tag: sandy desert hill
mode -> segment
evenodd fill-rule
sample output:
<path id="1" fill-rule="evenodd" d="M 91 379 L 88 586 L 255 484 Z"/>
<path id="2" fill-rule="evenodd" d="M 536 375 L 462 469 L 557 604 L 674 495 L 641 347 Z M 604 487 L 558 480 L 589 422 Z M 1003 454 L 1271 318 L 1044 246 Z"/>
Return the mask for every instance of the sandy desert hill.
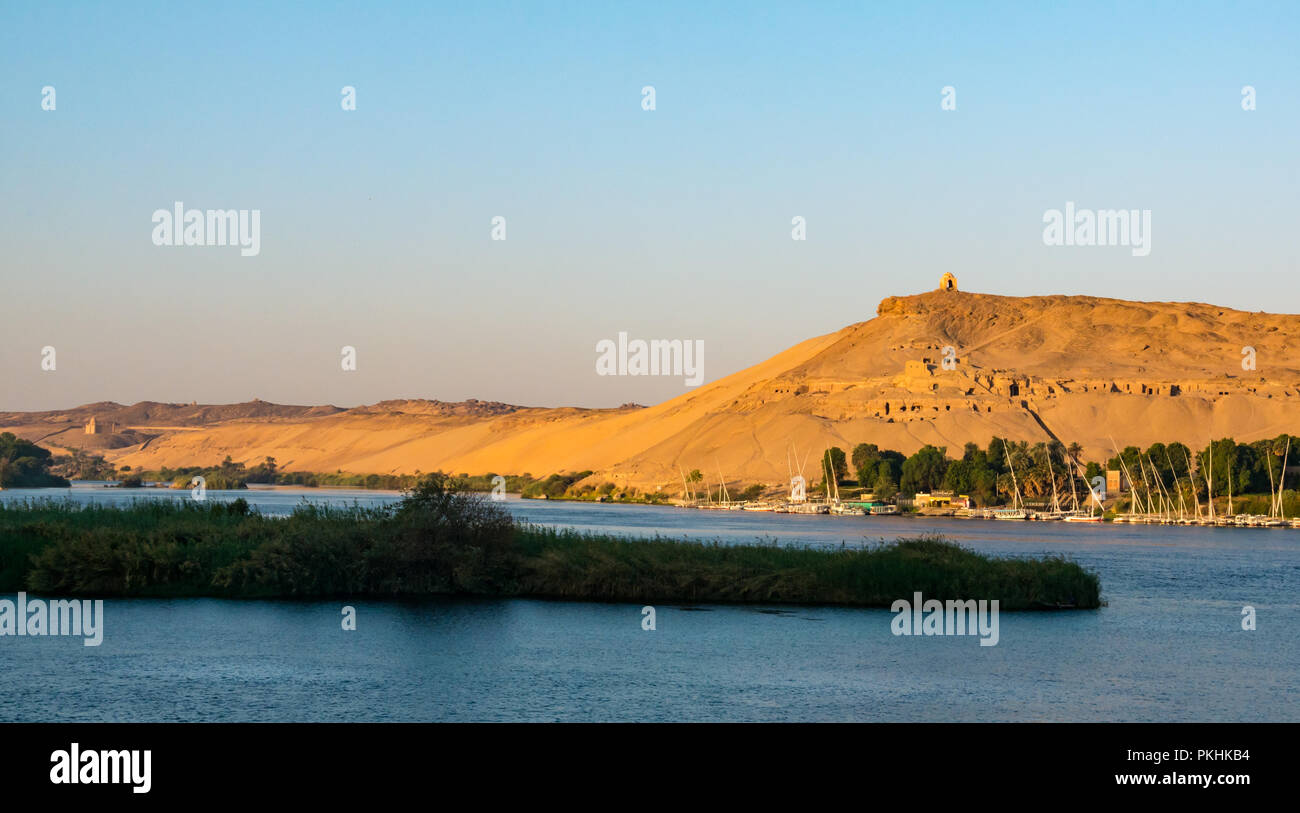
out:
<path id="1" fill-rule="evenodd" d="M 119 465 L 146 467 L 216 464 L 226 456 L 252 464 L 273 455 L 283 470 L 409 473 L 415 470 L 546 475 L 552 472 L 594 470 L 593 479 L 674 491 L 682 469 L 698 469 L 732 483 L 785 483 L 791 452 L 814 459 L 825 446 L 869 442 L 908 453 L 929 442 L 956 451 L 968 440 L 984 445 L 994 435 L 1034 441 L 1050 438 L 1083 443 L 1085 460 L 1110 456 L 1112 436 L 1120 446 L 1175 440 L 1201 446 L 1213 435 L 1247 441 L 1300 430 L 1300 316 L 1242 312 L 1200 303 L 1151 303 L 1078 296 L 1003 297 L 951 289 L 881 301 L 876 317 L 806 341 L 760 363 L 655 406 L 606 409 L 520 407 L 490 402 L 389 401 L 357 408 L 279 406 L 257 401 L 229 406 L 93 404 L 62 412 L 0 414 L 0 426 L 53 448 L 88 443 L 80 427 L 91 417 L 135 431 L 93 446 Z M 1254 348 L 1256 370 L 1243 369 L 1243 348 Z"/>

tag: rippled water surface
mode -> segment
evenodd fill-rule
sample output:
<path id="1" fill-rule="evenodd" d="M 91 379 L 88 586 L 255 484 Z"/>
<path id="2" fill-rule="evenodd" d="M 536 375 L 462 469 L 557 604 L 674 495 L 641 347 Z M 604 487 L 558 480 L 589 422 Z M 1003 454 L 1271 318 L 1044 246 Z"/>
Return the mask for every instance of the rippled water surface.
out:
<path id="1" fill-rule="evenodd" d="M 522 600 L 357 601 L 357 631 L 341 630 L 340 602 L 185 600 L 113 600 L 106 603 L 104 643 L 92 648 L 72 638 L 0 638 L 0 720 L 902 720 L 1300 720 L 1300 530 L 1100 526 L 943 519 L 807 516 L 511 500 L 505 506 L 520 519 L 587 530 L 737 542 L 755 541 L 838 546 L 937 532 L 977 550 L 1006 555 L 1064 554 L 1099 572 L 1108 606 L 1096 611 L 1001 614 L 999 645 L 982 648 L 974 637 L 895 637 L 889 611 L 802 607 L 658 606 L 656 631 L 642 631 L 640 606 Z M 380 505 L 398 497 L 388 492 L 300 489 L 208 492 L 210 499 L 245 498 L 266 513 L 287 513 L 302 500 Z M 0 491 L 2 501 L 38 496 L 100 501 L 189 498 L 186 491 L 108 489 L 82 484 L 65 490 Z M 1241 630 L 1241 610 L 1247 604 L 1257 609 L 1257 630 Z"/>

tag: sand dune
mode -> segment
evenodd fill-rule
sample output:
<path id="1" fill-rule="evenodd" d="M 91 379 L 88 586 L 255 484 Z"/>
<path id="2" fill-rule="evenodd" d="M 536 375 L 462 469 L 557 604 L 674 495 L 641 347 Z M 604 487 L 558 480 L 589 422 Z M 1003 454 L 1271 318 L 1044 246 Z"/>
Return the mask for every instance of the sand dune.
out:
<path id="1" fill-rule="evenodd" d="M 133 428 L 129 446 L 96 441 L 95 448 L 115 463 L 143 467 L 216 464 L 226 456 L 252 464 L 273 455 L 283 469 L 394 473 L 433 471 L 547 474 L 592 469 L 596 479 L 675 491 L 681 467 L 736 483 L 783 483 L 792 451 L 812 459 L 829 444 L 847 449 L 863 441 L 909 453 L 929 442 L 956 450 L 967 441 L 986 444 L 992 435 L 1081 442 L 1089 459 L 1109 457 L 1111 436 L 1121 445 L 1176 440 L 1202 446 L 1210 436 L 1250 440 L 1300 430 L 1300 316 L 1242 312 L 1200 303 L 1147 303 L 1088 297 L 1051 296 L 1014 298 L 947 290 L 883 300 L 874 318 L 804 342 L 763 362 L 656 406 L 612 409 L 532 408 L 485 402 L 390 401 L 349 410 L 327 407 L 284 407 L 263 402 L 227 406 L 94 404 L 62 412 L 0 414 L 0 425 L 51 446 L 93 445 L 74 427 L 91 417 Z M 1254 347 L 1257 370 L 1242 370 L 1243 347 Z"/>

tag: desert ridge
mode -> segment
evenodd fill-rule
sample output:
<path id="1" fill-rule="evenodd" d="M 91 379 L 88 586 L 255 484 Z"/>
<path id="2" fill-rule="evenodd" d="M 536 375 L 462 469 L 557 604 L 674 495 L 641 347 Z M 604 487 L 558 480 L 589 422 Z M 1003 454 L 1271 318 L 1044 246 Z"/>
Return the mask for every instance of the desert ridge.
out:
<path id="1" fill-rule="evenodd" d="M 936 291 L 883 299 L 875 317 L 805 341 L 773 357 L 654 406 L 605 409 L 515 406 L 489 402 L 387 401 L 365 407 L 283 406 L 258 402 L 228 406 L 95 404 L 61 412 L 0 414 L 0 428 L 53 449 L 90 448 L 118 466 L 148 469 L 217 464 L 226 457 L 252 464 L 273 456 L 283 470 L 408 474 L 433 471 L 524 474 L 593 471 L 592 478 L 644 489 L 679 490 L 681 470 L 699 469 L 728 482 L 780 484 L 788 481 L 792 448 L 801 454 L 866 442 L 910 454 L 928 443 L 957 452 L 969 441 L 985 446 L 991 437 L 1082 444 L 1087 459 L 1105 459 L 1118 446 L 1180 441 L 1199 449 L 1212 437 L 1232 436 L 1242 443 L 1300 430 L 1300 316 L 1245 312 L 1199 303 L 1139 302 L 1083 296 L 1008 297 L 962 291 L 947 274 Z M 80 428 L 91 419 L 118 430 L 89 436 Z"/>

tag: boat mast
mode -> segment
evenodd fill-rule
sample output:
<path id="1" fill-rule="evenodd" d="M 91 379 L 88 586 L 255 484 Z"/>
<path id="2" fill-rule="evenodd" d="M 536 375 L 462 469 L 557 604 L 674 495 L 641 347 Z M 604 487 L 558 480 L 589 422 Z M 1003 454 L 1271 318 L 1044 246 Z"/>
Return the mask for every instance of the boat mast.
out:
<path id="1" fill-rule="evenodd" d="M 828 459 L 828 466 L 832 467 L 831 475 L 832 483 L 834 487 L 835 494 L 834 498 L 836 503 L 840 503 L 840 496 L 838 490 L 838 478 L 833 469 L 833 460 Z M 829 449 L 828 451 L 828 457 L 829 459 Z"/>
<path id="2" fill-rule="evenodd" d="M 1145 465 L 1140 453 L 1138 459 L 1140 470 L 1143 476 L 1143 513 L 1146 515 L 1153 513 L 1153 507 L 1151 499 L 1151 487 L 1147 477 Z"/>
<path id="3" fill-rule="evenodd" d="M 832 501 L 832 488 L 834 492 L 833 502 L 837 504 L 840 502 L 837 478 L 835 474 L 829 446 L 824 454 L 824 467 L 826 478 L 826 495 L 828 501 Z"/>
<path id="4" fill-rule="evenodd" d="M 1277 496 L 1275 480 L 1272 471 L 1271 463 L 1274 456 L 1271 445 L 1268 448 L 1266 460 L 1268 472 L 1270 477 L 1270 511 L 1268 516 L 1271 519 L 1275 516 L 1277 507 Z"/>
<path id="5" fill-rule="evenodd" d="M 1071 481 L 1072 487 L 1072 495 L 1075 491 L 1075 476 L 1082 467 L 1075 458 L 1071 457 L 1072 471 Z M 1092 487 L 1091 483 L 1086 483 L 1086 470 L 1084 470 L 1085 483 L 1094 503 L 1101 509 L 1104 515 L 1104 508 Z M 1089 511 L 1089 515 L 1093 516 L 1093 508 L 1090 502 Z M 1077 504 L 1077 496 L 1075 496 L 1075 512 L 1079 510 Z"/>
<path id="6" fill-rule="evenodd" d="M 1194 479 L 1193 478 L 1188 451 L 1185 447 L 1184 450 L 1185 461 L 1189 480 L 1189 484 L 1194 501 L 1196 512 L 1196 517 L 1199 522 L 1201 518 L 1201 512 L 1199 502 L 1198 490 Z"/>
<path id="7" fill-rule="evenodd" d="M 1151 483 L 1148 487 L 1148 499 L 1153 513 L 1158 514 L 1163 520 L 1164 508 L 1160 484 L 1153 469 L 1150 465 L 1149 455 L 1143 465 L 1144 480 L 1147 476 L 1148 469 L 1150 472 Z"/>
<path id="8" fill-rule="evenodd" d="M 1154 464 L 1154 460 L 1148 455 L 1147 461 L 1150 467 L 1153 479 L 1156 484 L 1160 498 L 1161 504 L 1161 518 L 1167 521 L 1172 521 L 1172 499 L 1170 498 L 1166 484 L 1164 484 L 1162 475 Z"/>
<path id="9" fill-rule="evenodd" d="M 803 460 L 799 461 L 796 448 L 795 450 L 796 462 L 799 462 L 800 478 L 803 482 L 805 493 L 805 502 L 807 502 L 807 480 L 805 475 L 807 459 L 811 452 L 804 456 Z"/>
<path id="10" fill-rule="evenodd" d="M 791 470 L 791 479 L 792 483 L 791 498 L 791 503 L 795 502 L 795 497 L 793 483 L 794 477 L 792 468 Z M 797 447 L 795 447 L 792 442 L 791 447 L 793 451 L 793 462 L 798 463 Z M 802 480 L 802 470 L 799 476 Z M 788 467 L 790 464 L 788 454 Z M 804 493 L 806 496 L 806 489 Z"/>
<path id="11" fill-rule="evenodd" d="M 1286 470 L 1287 462 L 1289 457 L 1290 437 L 1288 434 L 1286 450 L 1284 456 L 1283 465 L 1279 475 L 1277 504 L 1278 506 L 1278 514 L 1281 519 L 1286 519 L 1284 511 L 1283 498 L 1283 486 Z"/>
<path id="12" fill-rule="evenodd" d="M 1112 446 L 1116 453 L 1116 456 L 1120 464 L 1125 477 L 1129 481 L 1131 494 L 1130 505 L 1130 518 L 1136 515 L 1135 510 L 1138 496 L 1134 488 L 1135 483 L 1127 467 L 1125 462 L 1112 436 Z"/>
<path id="13" fill-rule="evenodd" d="M 1209 450 L 1205 454 L 1205 459 L 1208 464 L 1205 468 L 1205 501 L 1210 503 L 1210 522 L 1214 522 L 1214 436 L 1210 437 L 1210 445 Z"/>
<path id="14" fill-rule="evenodd" d="M 1172 463 L 1172 459 L 1168 452 L 1168 447 L 1164 447 L 1168 466 L 1175 479 L 1174 487 L 1177 489 L 1179 498 L 1179 521 L 1182 522 L 1185 518 L 1185 501 L 1183 493 L 1181 489 L 1181 482 Z"/>
<path id="15" fill-rule="evenodd" d="M 1100 512 L 1104 515 L 1105 511 L 1105 508 L 1093 487 L 1091 483 L 1087 483 L 1089 494 Z M 1090 517 L 1092 514 L 1091 505 L 1090 507 Z M 1086 477 L 1086 469 L 1084 473 Z"/>
<path id="16" fill-rule="evenodd" d="M 825 451 L 823 455 L 822 465 L 824 481 L 824 490 L 826 502 L 831 502 L 831 486 L 829 478 L 828 463 L 828 455 Z"/>
<path id="17" fill-rule="evenodd" d="M 790 484 L 791 490 L 790 498 L 793 499 L 793 479 L 794 479 L 790 456 L 790 448 L 787 446 L 787 480 Z"/>
<path id="18" fill-rule="evenodd" d="M 1020 507 L 1020 501 L 1017 483 L 1013 465 L 1009 453 L 1007 442 L 1004 440 L 1004 451 L 1013 482 L 1013 510 Z"/>
<path id="19" fill-rule="evenodd" d="M 1049 443 L 1046 447 L 1046 453 L 1049 470 L 1049 477 L 1051 481 L 1053 496 L 1053 513 L 1060 513 L 1060 509 L 1054 472 L 1051 461 L 1051 448 Z"/>
<path id="20" fill-rule="evenodd" d="M 1077 513 L 1079 509 L 1077 498 L 1077 486 L 1076 482 L 1077 476 L 1077 462 L 1072 455 L 1069 455 L 1067 449 L 1067 457 L 1069 457 L 1070 467 L 1070 480 L 1072 496 L 1072 511 Z"/>
<path id="21" fill-rule="evenodd" d="M 1233 508 L 1232 483 L 1232 458 L 1231 455 L 1228 459 L 1228 498 L 1229 502 L 1228 511 L 1228 516 L 1231 517 L 1235 516 Z"/>
<path id="22" fill-rule="evenodd" d="M 1151 483 L 1148 487 L 1148 501 L 1151 512 L 1158 515 L 1163 521 L 1165 513 L 1162 485 L 1156 473 L 1148 455 L 1146 460 L 1143 464 L 1144 481 L 1147 477 L 1147 472 L 1150 468 Z"/>

